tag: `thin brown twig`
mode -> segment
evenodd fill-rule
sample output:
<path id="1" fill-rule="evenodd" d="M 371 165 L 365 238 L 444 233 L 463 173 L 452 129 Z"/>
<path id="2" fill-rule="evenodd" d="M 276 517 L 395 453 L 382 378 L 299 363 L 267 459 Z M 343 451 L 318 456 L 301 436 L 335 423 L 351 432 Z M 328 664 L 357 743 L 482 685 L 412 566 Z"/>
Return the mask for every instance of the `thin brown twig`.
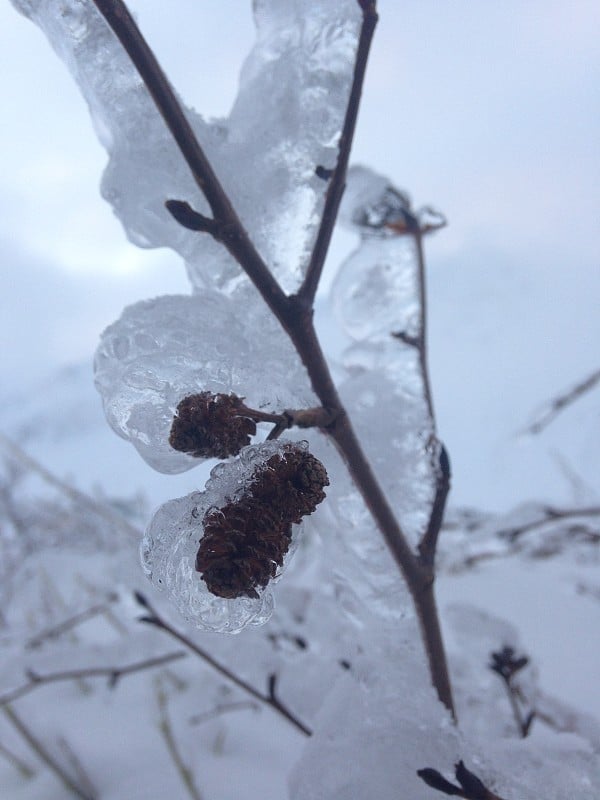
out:
<path id="1" fill-rule="evenodd" d="M 208 711 L 198 713 L 192 716 L 188 720 L 188 724 L 193 725 L 200 724 L 225 714 L 241 710 L 246 710 L 259 711 L 261 706 L 251 701 L 234 701 L 236 702 L 220 703 Z"/>
<path id="2" fill-rule="evenodd" d="M 418 549 L 423 562 L 433 568 L 439 535 L 441 530 L 447 498 L 450 488 L 450 480 L 451 474 L 449 458 L 445 447 L 441 444 L 439 456 L 439 464 L 437 468 L 436 489 L 433 505 L 431 510 L 427 528 L 419 544 Z"/>
<path id="3" fill-rule="evenodd" d="M 524 433 L 528 433 L 534 435 L 539 433 L 547 427 L 560 413 L 593 388 L 600 380 L 600 368 L 569 390 L 552 399 L 546 407 L 538 416 L 536 420 L 525 428 Z"/>
<path id="4" fill-rule="evenodd" d="M 286 707 L 273 695 L 262 693 L 216 660 L 206 651 L 197 645 L 190 639 L 172 626 L 161 617 L 143 594 L 136 592 L 135 597 L 138 603 L 147 610 L 148 614 L 140 617 L 139 621 L 152 625 L 179 641 L 197 655 L 223 677 L 278 713 L 306 736 L 312 736 L 312 731 L 305 725 Z"/>
<path id="5" fill-rule="evenodd" d="M 4 756 L 5 759 L 14 766 L 23 777 L 29 779 L 35 775 L 35 770 L 31 767 L 22 759 L 0 742 L 0 755 Z"/>
<path id="6" fill-rule="evenodd" d="M 160 682 L 156 689 L 159 712 L 160 716 L 159 729 L 164 740 L 167 750 L 184 785 L 192 800 L 202 800 L 202 796 L 195 782 L 193 772 L 185 763 L 181 754 L 173 731 L 168 712 L 168 705 L 167 696 Z"/>
<path id="7" fill-rule="evenodd" d="M 330 176 L 321 221 L 305 277 L 298 293 L 311 307 L 317 291 L 345 187 L 345 182 L 351 148 L 353 141 L 368 58 L 374 33 L 378 20 L 375 0 L 359 1 L 363 15 L 363 19 L 357 49 L 353 78 L 346 112 L 338 147 L 338 157 L 336 165 Z"/>
<path id="8" fill-rule="evenodd" d="M 70 617 L 62 622 L 43 630 L 36 634 L 27 641 L 25 645 L 26 649 L 33 649 L 39 647 L 44 640 L 56 638 L 83 623 L 105 612 L 108 608 L 110 603 L 116 601 L 119 596 L 112 592 L 106 602 L 94 605 L 89 608 Z"/>
<path id="9" fill-rule="evenodd" d="M 314 391 L 323 406 L 334 414 L 334 422 L 324 430 L 335 444 L 407 583 L 420 621 L 432 681 L 442 702 L 454 714 L 448 671 L 433 590 L 433 572 L 413 552 L 359 442 L 335 386 L 314 327 L 312 303 L 305 296 L 285 294 L 254 247 L 193 133 L 165 76 L 122 0 L 94 0 L 95 4 L 127 51 L 173 135 L 198 185 L 212 209 L 218 229 L 218 238 L 245 271 L 293 343 L 306 369 Z M 372 0 L 360 0 L 360 7 L 369 15 L 374 14 L 375 4 Z"/>
<path id="10" fill-rule="evenodd" d="M 162 666 L 188 656 L 184 651 L 175 651 L 164 655 L 122 666 L 114 667 L 97 667 L 76 669 L 44 674 L 39 674 L 31 670 L 27 672 L 29 680 L 24 684 L 17 688 L 0 696 L 0 707 L 5 707 L 9 704 L 46 684 L 98 677 L 107 677 L 112 688 L 121 678 L 134 673 Z"/>
<path id="11" fill-rule="evenodd" d="M 497 530 L 498 536 L 507 538 L 514 541 L 522 535 L 531 531 L 545 526 L 557 521 L 568 519 L 590 516 L 596 516 L 600 515 L 600 506 L 592 506 L 577 508 L 562 509 L 549 506 L 543 508 L 543 516 L 530 522 L 517 526 Z"/>
<path id="12" fill-rule="evenodd" d="M 69 791 L 84 800 L 96 800 L 96 795 L 91 794 L 78 784 L 47 750 L 42 743 L 33 733 L 29 727 L 15 711 L 10 705 L 3 705 L 2 711 L 14 727 L 40 759 L 55 775 L 65 787 Z"/>
<path id="13" fill-rule="evenodd" d="M 88 773 L 84 767 L 80 759 L 66 739 L 63 737 L 59 737 L 58 744 L 71 768 L 75 777 L 82 789 L 91 797 L 97 796 L 97 791 L 92 782 Z"/>

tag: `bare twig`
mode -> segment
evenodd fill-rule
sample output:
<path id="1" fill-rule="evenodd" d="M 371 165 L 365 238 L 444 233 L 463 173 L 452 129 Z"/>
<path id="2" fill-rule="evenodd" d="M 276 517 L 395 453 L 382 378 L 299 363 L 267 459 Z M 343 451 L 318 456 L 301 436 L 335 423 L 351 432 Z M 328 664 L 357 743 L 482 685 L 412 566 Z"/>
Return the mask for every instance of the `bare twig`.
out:
<path id="1" fill-rule="evenodd" d="M 200 724 L 227 713 L 243 710 L 259 711 L 261 706 L 251 701 L 238 701 L 236 702 L 222 703 L 218 704 L 208 711 L 198 713 L 192 716 L 188 720 L 188 724 L 193 725 Z"/>
<path id="2" fill-rule="evenodd" d="M 23 760 L 4 745 L 0 743 L 0 754 L 17 769 L 24 778 L 29 779 L 35 775 L 35 770 L 31 767 Z"/>
<path id="3" fill-rule="evenodd" d="M 83 611 L 78 613 L 58 624 L 45 629 L 41 631 L 29 639 L 25 646 L 28 649 L 33 649 L 39 647 L 44 640 L 57 638 L 64 633 L 94 617 L 105 613 L 108 608 L 110 603 L 114 602 L 118 599 L 118 595 L 111 593 L 107 601 L 103 603 L 97 604 Z"/>
<path id="4" fill-rule="evenodd" d="M 192 800 L 202 800 L 202 796 L 195 783 L 193 772 L 184 762 L 178 747 L 171 724 L 168 713 L 168 705 L 166 693 L 159 682 L 157 689 L 157 698 L 160 716 L 159 729 L 164 740 L 167 750 L 186 789 Z"/>
<path id="5" fill-rule="evenodd" d="M 296 717 L 277 699 L 271 693 L 263 694 L 213 658 L 208 652 L 196 645 L 193 641 L 173 627 L 159 615 L 144 595 L 139 592 L 135 592 L 135 598 L 140 605 L 149 613 L 139 618 L 141 622 L 155 626 L 182 643 L 209 665 L 222 676 L 262 703 L 267 705 L 282 716 L 306 736 L 312 735 L 312 731 Z"/>
<path id="6" fill-rule="evenodd" d="M 78 784 L 47 750 L 39 739 L 35 736 L 31 730 L 23 721 L 10 705 L 3 705 L 2 711 L 14 727 L 40 759 L 55 775 L 65 787 L 69 791 L 84 800 L 96 800 L 96 794 L 91 794 Z"/>
<path id="7" fill-rule="evenodd" d="M 75 680 L 80 680 L 84 678 L 107 677 L 109 681 L 109 685 L 112 689 L 121 678 L 134 673 L 162 666 L 185 657 L 187 654 L 183 651 L 175 651 L 164 655 L 122 666 L 110 667 L 100 667 L 84 668 L 43 674 L 39 674 L 29 669 L 27 673 L 29 680 L 24 684 L 9 692 L 0 696 L 0 707 L 4 707 L 18 699 L 47 684 Z"/>
<path id="8" fill-rule="evenodd" d="M 447 497 L 449 492 L 451 472 L 449 458 L 445 447 L 441 444 L 439 458 L 439 465 L 437 471 L 437 481 L 436 492 L 427 528 L 419 544 L 419 553 L 424 562 L 433 568 L 438 537 L 441 530 Z"/>
<path id="9" fill-rule="evenodd" d="M 525 428 L 523 432 L 534 435 L 539 433 L 547 427 L 560 413 L 577 400 L 592 389 L 600 380 L 600 369 L 594 372 L 582 381 L 567 391 L 553 398 L 533 422 Z"/>
<path id="10" fill-rule="evenodd" d="M 532 724 L 536 716 L 535 710 L 531 709 L 525 716 L 522 711 L 519 702 L 523 697 L 514 681 L 515 676 L 529 663 L 528 657 L 524 655 L 518 657 L 512 647 L 506 645 L 502 650 L 491 653 L 491 661 L 487 666 L 500 677 L 505 687 L 517 729 L 522 739 L 526 738 L 529 733 Z"/>
<path id="11" fill-rule="evenodd" d="M 349 158 L 354 135 L 370 47 L 378 20 L 375 0 L 359 0 L 363 15 L 363 20 L 357 49 L 353 79 L 340 140 L 337 164 L 332 172 L 326 171 L 329 183 L 320 225 L 304 281 L 298 294 L 312 306 L 317 291 L 344 190 Z"/>
<path id="12" fill-rule="evenodd" d="M 592 506 L 577 508 L 562 509 L 549 506 L 543 507 L 543 516 L 537 519 L 524 524 L 508 528 L 498 530 L 497 535 L 508 539 L 513 542 L 522 535 L 531 531 L 542 527 L 556 521 L 589 516 L 596 516 L 600 515 L 600 506 Z"/>
<path id="13" fill-rule="evenodd" d="M 95 4 L 125 48 L 147 87 L 213 212 L 217 237 L 245 271 L 293 343 L 307 371 L 314 391 L 323 407 L 332 413 L 335 421 L 323 430 L 334 442 L 407 583 L 419 618 L 433 683 L 442 702 L 454 713 L 450 683 L 433 590 L 433 570 L 414 554 L 358 440 L 335 386 L 314 327 L 312 300 L 307 293 L 287 296 L 283 291 L 254 247 L 199 144 L 165 76 L 122 0 L 94 0 Z M 367 27 L 374 24 L 376 19 L 374 0 L 359 0 Z"/>
<path id="14" fill-rule="evenodd" d="M 476 775 L 466 768 L 462 760 L 455 765 L 455 776 L 459 785 L 453 784 L 442 776 L 437 770 L 430 768 L 418 770 L 417 775 L 429 786 L 446 795 L 455 796 L 469 800 L 504 800 L 499 796 L 488 789 Z"/>
<path id="15" fill-rule="evenodd" d="M 59 746 L 63 752 L 79 784 L 86 793 L 91 797 L 97 796 L 97 792 L 89 776 L 80 759 L 65 738 L 59 737 L 58 742 Z"/>
<path id="16" fill-rule="evenodd" d="M 14 442 L 4 435 L 0 433 L 0 445 L 4 447 L 10 456 L 38 475 L 47 483 L 57 488 L 76 503 L 91 510 L 96 514 L 108 520 L 111 524 L 116 525 L 122 529 L 138 542 L 142 532 L 108 506 L 97 501 L 85 493 L 58 478 L 24 451 Z"/>

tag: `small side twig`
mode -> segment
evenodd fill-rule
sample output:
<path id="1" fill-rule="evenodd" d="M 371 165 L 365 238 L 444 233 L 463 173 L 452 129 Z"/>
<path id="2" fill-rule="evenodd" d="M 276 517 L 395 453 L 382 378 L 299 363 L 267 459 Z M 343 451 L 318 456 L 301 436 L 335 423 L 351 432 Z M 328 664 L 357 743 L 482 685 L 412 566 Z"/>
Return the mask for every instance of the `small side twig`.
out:
<path id="1" fill-rule="evenodd" d="M 532 709 L 524 715 L 519 704 L 520 698 L 522 701 L 522 696 L 514 681 L 515 676 L 530 662 L 527 656 L 516 656 L 514 648 L 505 645 L 502 650 L 491 653 L 489 667 L 494 672 L 499 675 L 505 687 L 515 722 L 521 738 L 526 738 L 537 713 Z"/>
<path id="2" fill-rule="evenodd" d="M 14 727 L 40 759 L 55 775 L 65 787 L 69 791 L 83 800 L 96 800 L 96 794 L 91 794 L 78 783 L 58 762 L 48 751 L 41 742 L 10 705 L 3 705 L 2 711 Z"/>
<path id="3" fill-rule="evenodd" d="M 31 767 L 22 759 L 4 745 L 0 743 L 0 753 L 7 761 L 13 765 L 24 778 L 29 779 L 35 775 L 35 770 Z"/>
<path id="4" fill-rule="evenodd" d="M 0 707 L 5 707 L 9 704 L 46 684 L 97 677 L 107 677 L 109 681 L 109 687 L 114 688 L 119 680 L 123 677 L 137 672 L 162 666 L 188 656 L 184 651 L 175 651 L 164 655 L 118 667 L 97 667 L 77 669 L 45 674 L 39 674 L 32 670 L 27 671 L 28 681 L 21 686 L 0 696 Z"/>
<path id="5" fill-rule="evenodd" d="M 524 429 L 523 433 L 535 435 L 539 433 L 547 427 L 560 413 L 593 388 L 600 380 L 600 369 L 594 372 L 569 390 L 559 395 L 552 399 L 534 421 Z"/>
<path id="6" fill-rule="evenodd" d="M 97 792 L 89 776 L 80 759 L 66 739 L 60 736 L 58 743 L 64 755 L 80 785 L 85 792 L 91 797 L 96 796 Z"/>
<path id="7" fill-rule="evenodd" d="M 212 657 L 208 652 L 196 645 L 193 641 L 173 627 L 159 615 L 144 595 L 138 591 L 134 593 L 136 600 L 148 613 L 140 617 L 139 621 L 156 627 L 182 643 L 222 676 L 262 703 L 267 705 L 283 717 L 306 736 L 312 736 L 312 731 L 305 725 L 271 693 L 263 694 Z"/>
<path id="8" fill-rule="evenodd" d="M 451 470 L 449 457 L 445 447 L 441 445 L 439 456 L 439 465 L 437 473 L 437 479 L 436 492 L 427 528 L 418 547 L 421 558 L 424 563 L 433 568 L 438 537 L 441 529 L 447 498 L 450 488 Z"/>
<path id="9" fill-rule="evenodd" d="M 198 788 L 195 783 L 193 772 L 185 763 L 178 747 L 168 713 L 168 705 L 166 693 L 159 682 L 157 689 L 157 698 L 160 717 L 159 729 L 164 740 L 167 750 L 184 785 L 192 800 L 202 800 L 202 796 Z"/>
<path id="10" fill-rule="evenodd" d="M 238 702 L 220 703 L 207 711 L 195 714 L 188 719 L 189 725 L 197 725 L 231 712 L 242 710 L 260 711 L 260 706 L 252 701 L 236 701 Z"/>
<path id="11" fill-rule="evenodd" d="M 592 506 L 577 508 L 570 508 L 562 509 L 549 506 L 543 507 L 543 516 L 537 519 L 522 525 L 498 530 L 497 535 L 508 539 L 512 542 L 524 534 L 536 529 L 540 528 L 555 521 L 588 516 L 600 516 L 600 506 Z"/>
<path id="12" fill-rule="evenodd" d="M 504 800 L 500 796 L 489 790 L 477 776 L 466 768 L 462 760 L 455 765 L 455 777 L 460 785 L 455 785 L 443 777 L 437 770 L 430 768 L 418 770 L 417 775 L 429 786 L 446 795 L 461 797 L 465 800 Z"/>
<path id="13" fill-rule="evenodd" d="M 89 608 L 70 617 L 62 622 L 41 631 L 29 639 L 25 645 L 26 649 L 33 649 L 39 647 L 45 640 L 57 638 L 64 633 L 94 617 L 105 613 L 111 603 L 115 602 L 118 598 L 117 593 L 111 593 L 106 602 L 94 605 Z"/>

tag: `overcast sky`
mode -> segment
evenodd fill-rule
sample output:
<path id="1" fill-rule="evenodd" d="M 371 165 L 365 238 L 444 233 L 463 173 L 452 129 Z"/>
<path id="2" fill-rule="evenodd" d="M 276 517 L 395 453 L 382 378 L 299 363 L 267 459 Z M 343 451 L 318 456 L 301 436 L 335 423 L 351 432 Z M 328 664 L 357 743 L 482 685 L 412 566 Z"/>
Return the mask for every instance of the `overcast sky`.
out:
<path id="1" fill-rule="evenodd" d="M 491 360 L 518 361 L 514 382 L 533 376 L 540 399 L 598 365 L 597 297 L 600 286 L 600 158 L 600 4 L 595 0 L 506 0 L 494 2 L 379 0 L 380 22 L 369 67 L 353 160 L 370 165 L 410 192 L 417 206 L 429 202 L 445 212 L 451 225 L 428 244 L 431 283 L 432 357 L 435 389 L 458 393 L 464 376 L 456 366 L 447 367 L 447 349 L 439 340 L 456 336 L 457 350 L 467 348 L 469 325 L 473 336 L 489 336 Z M 167 251 L 140 251 L 128 244 L 110 209 L 99 197 L 98 186 L 105 159 L 73 81 L 36 28 L 5 2 L 0 6 L 0 93 L 3 111 L 0 156 L 1 337 L 0 368 L 5 378 L 28 380 L 42 368 L 89 356 L 101 329 L 118 315 L 124 304 L 157 293 L 187 291 L 183 265 Z M 131 5 L 172 80 L 189 104 L 211 117 L 226 114 L 233 100 L 239 66 L 253 39 L 250 3 L 245 0 L 171 0 L 167 16 L 162 0 L 138 0 Z M 505 344 L 499 343 L 497 299 L 505 290 L 507 313 L 520 315 Z M 471 394 L 474 407 L 499 390 L 496 383 Z M 489 311 L 485 292 L 496 305 L 494 318 Z M 512 306 L 515 290 L 526 298 Z M 495 362 L 489 376 L 506 367 Z"/>

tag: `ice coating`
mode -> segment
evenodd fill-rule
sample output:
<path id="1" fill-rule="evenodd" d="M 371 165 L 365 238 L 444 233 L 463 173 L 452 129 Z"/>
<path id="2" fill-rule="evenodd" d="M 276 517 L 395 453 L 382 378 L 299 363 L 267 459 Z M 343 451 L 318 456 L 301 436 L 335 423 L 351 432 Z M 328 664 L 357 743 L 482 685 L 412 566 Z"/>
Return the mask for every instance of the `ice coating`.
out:
<path id="1" fill-rule="evenodd" d="M 186 396 L 203 391 L 228 394 L 233 393 L 246 398 L 246 404 L 251 408 L 277 411 L 315 403 L 303 366 L 285 335 L 260 301 L 239 303 L 218 292 L 205 291 L 193 296 L 165 296 L 137 303 L 126 308 L 120 318 L 103 333 L 95 358 L 95 383 L 101 395 L 107 420 L 115 432 L 129 440 L 152 467 L 164 473 L 181 472 L 198 464 L 198 459 L 175 450 L 169 445 L 169 433 L 178 403 Z"/>
<path id="2" fill-rule="evenodd" d="M 385 226 L 415 217 L 411 211 L 409 195 L 393 186 L 389 179 L 362 165 L 353 165 L 348 169 L 346 187 L 340 208 L 339 220 L 348 228 L 360 231 L 365 234 L 375 234 L 379 236 L 393 235 Z"/>
<path id="3" fill-rule="evenodd" d="M 284 453 L 289 444 L 283 439 L 245 447 L 238 458 L 219 464 L 212 470 L 203 492 L 197 492 L 169 501 L 161 506 L 154 515 L 145 533 L 140 550 L 143 569 L 150 580 L 158 589 L 166 592 L 183 617 L 200 628 L 217 632 L 237 633 L 250 624 L 260 625 L 268 620 L 273 610 L 273 598 L 270 586 L 282 573 L 293 552 L 301 525 L 292 525 L 292 544 L 284 560 L 284 566 L 265 589 L 257 588 L 258 598 L 243 597 L 224 599 L 211 594 L 195 568 L 195 560 L 202 534 L 202 520 L 207 510 L 214 507 L 221 507 L 245 493 L 253 473 L 273 455 Z M 308 448 L 306 444 L 295 442 L 294 447 Z"/>
<path id="4" fill-rule="evenodd" d="M 388 341 L 393 333 L 399 332 L 410 337 L 418 335 L 420 323 L 420 312 L 418 288 L 416 281 L 416 253 L 413 238 L 396 236 L 392 238 L 364 238 L 360 246 L 343 264 L 332 287 L 334 311 L 346 333 L 356 341 Z"/>
<path id="5" fill-rule="evenodd" d="M 407 196 L 394 188 L 387 179 L 362 167 L 350 169 L 343 215 L 346 221 L 362 237 L 359 246 L 342 265 L 332 286 L 331 301 L 342 327 L 355 342 L 341 356 L 347 376 L 339 388 L 367 455 L 408 539 L 415 546 L 425 531 L 434 497 L 439 468 L 440 449 L 429 404 L 419 346 L 423 325 L 419 273 L 418 250 L 414 235 L 400 235 L 389 226 L 411 225 L 415 220 Z"/>
<path id="6" fill-rule="evenodd" d="M 353 0 L 316 4 L 308 0 L 262 0 L 254 3 L 258 40 L 242 67 L 239 93 L 229 118 L 207 122 L 190 109 L 186 114 L 215 170 L 257 248 L 286 291 L 294 290 L 303 272 L 319 220 L 327 183 L 315 175 L 316 166 L 335 167 L 338 143 L 351 81 L 361 17 L 359 5 Z M 187 200 L 202 214 L 209 211 L 171 137 L 125 53 L 90 0 L 12 0 L 16 8 L 42 28 L 76 80 L 88 104 L 99 139 L 108 151 L 109 161 L 101 187 L 134 244 L 147 247 L 169 246 L 184 256 L 193 285 L 234 289 L 240 281 L 240 270 L 224 247 L 208 236 L 185 231 L 163 207 L 168 198 Z"/>

